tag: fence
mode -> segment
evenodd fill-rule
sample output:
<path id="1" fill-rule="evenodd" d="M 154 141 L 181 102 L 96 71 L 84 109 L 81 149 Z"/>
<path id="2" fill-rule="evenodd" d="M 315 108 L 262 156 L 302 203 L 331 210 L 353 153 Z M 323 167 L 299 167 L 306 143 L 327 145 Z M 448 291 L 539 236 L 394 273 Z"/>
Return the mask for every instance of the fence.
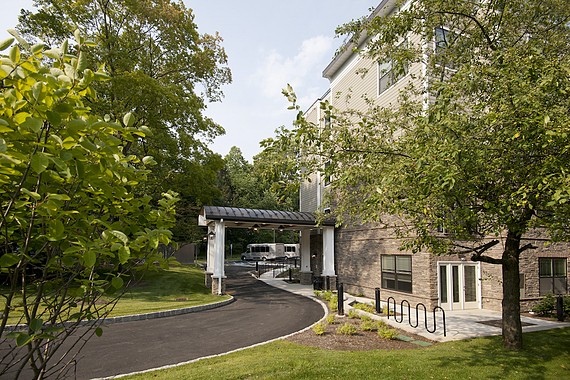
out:
<path id="1" fill-rule="evenodd" d="M 293 268 L 297 268 L 299 263 L 299 258 L 288 258 L 286 259 L 275 260 L 270 262 L 266 261 L 260 262 L 256 262 L 256 271 L 260 276 L 266 272 L 273 271 L 273 277 L 276 278 L 276 273 L 280 273 L 288 269 Z M 292 277 L 292 271 L 289 276 Z"/>

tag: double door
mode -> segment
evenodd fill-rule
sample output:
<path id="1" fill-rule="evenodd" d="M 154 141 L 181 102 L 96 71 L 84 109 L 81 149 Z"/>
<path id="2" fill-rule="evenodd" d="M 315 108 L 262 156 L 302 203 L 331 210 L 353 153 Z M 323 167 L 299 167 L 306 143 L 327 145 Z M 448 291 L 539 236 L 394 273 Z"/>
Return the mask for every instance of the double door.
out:
<path id="1" fill-rule="evenodd" d="M 481 290 L 480 277 L 480 266 L 478 263 L 456 262 L 438 262 L 439 301 L 440 305 L 444 310 L 452 310 L 475 309 L 480 308 Z"/>

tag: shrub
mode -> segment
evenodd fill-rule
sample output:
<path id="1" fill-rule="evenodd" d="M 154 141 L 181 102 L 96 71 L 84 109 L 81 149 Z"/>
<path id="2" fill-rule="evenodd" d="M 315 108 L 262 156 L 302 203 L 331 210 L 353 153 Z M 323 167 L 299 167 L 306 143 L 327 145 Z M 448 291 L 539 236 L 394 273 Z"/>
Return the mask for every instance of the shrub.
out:
<path id="1" fill-rule="evenodd" d="M 321 291 L 317 290 L 314 290 L 314 295 L 317 297 L 321 297 Z"/>
<path id="2" fill-rule="evenodd" d="M 390 309 L 386 306 L 384 306 L 382 313 L 386 315 L 393 316 L 394 314 L 393 310 L 388 310 Z"/>
<path id="3" fill-rule="evenodd" d="M 376 320 L 377 329 L 379 330 L 383 328 L 387 328 L 387 324 L 384 322 L 380 320 L 378 320 L 377 322 Z"/>
<path id="4" fill-rule="evenodd" d="M 375 313 L 375 309 L 372 305 L 363 303 L 355 303 L 353 306 L 358 309 L 370 313 Z"/>
<path id="5" fill-rule="evenodd" d="M 325 327 L 326 327 L 325 323 L 321 322 L 316 323 L 312 328 L 316 335 L 324 335 L 326 331 Z"/>
<path id="6" fill-rule="evenodd" d="M 369 320 L 365 320 L 360 326 L 361 330 L 364 331 L 372 331 L 376 329 L 377 329 L 377 324 L 373 321 L 370 318 Z"/>
<path id="7" fill-rule="evenodd" d="M 381 328 L 378 329 L 378 333 L 382 338 L 387 339 L 395 339 L 399 334 L 397 330 L 388 328 L 386 325 L 385 327 Z"/>
<path id="8" fill-rule="evenodd" d="M 347 323 L 346 323 L 341 326 L 342 327 L 337 328 L 337 333 L 345 335 L 352 335 L 356 334 L 358 330 L 357 329 L 354 325 Z"/>
<path id="9" fill-rule="evenodd" d="M 326 322 L 329 324 L 334 324 L 336 323 L 334 315 L 328 315 L 326 318 Z"/>
<path id="10" fill-rule="evenodd" d="M 556 308 L 556 300 L 553 295 L 549 293 L 532 309 L 533 312 L 542 315 L 548 314 L 554 312 Z"/>
<path id="11" fill-rule="evenodd" d="M 350 309 L 348 315 L 348 317 L 353 319 L 361 317 L 359 316 L 361 315 L 354 310 L 354 309 Z"/>
<path id="12" fill-rule="evenodd" d="M 359 314 L 359 318 L 364 321 L 369 321 L 372 319 L 367 315 L 361 314 L 360 316 Z"/>
<path id="13" fill-rule="evenodd" d="M 335 295 L 331 297 L 329 301 L 329 308 L 333 311 L 337 311 L 338 309 L 338 299 L 337 295 Z"/>
<path id="14" fill-rule="evenodd" d="M 328 301 L 330 301 L 333 296 L 333 293 L 330 291 L 323 291 L 325 292 L 321 292 L 320 297 L 325 300 Z"/>

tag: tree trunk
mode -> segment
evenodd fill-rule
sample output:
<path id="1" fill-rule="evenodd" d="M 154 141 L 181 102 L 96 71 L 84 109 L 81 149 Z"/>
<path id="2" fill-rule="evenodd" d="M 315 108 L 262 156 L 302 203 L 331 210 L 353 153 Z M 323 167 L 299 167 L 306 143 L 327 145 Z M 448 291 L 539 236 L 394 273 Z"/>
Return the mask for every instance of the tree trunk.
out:
<path id="1" fill-rule="evenodd" d="M 522 350 L 522 327 L 520 317 L 519 257 L 520 241 L 521 235 L 508 230 L 507 239 L 503 254 L 502 263 L 503 296 L 502 305 L 502 328 L 503 344 L 504 348 L 512 350 Z"/>

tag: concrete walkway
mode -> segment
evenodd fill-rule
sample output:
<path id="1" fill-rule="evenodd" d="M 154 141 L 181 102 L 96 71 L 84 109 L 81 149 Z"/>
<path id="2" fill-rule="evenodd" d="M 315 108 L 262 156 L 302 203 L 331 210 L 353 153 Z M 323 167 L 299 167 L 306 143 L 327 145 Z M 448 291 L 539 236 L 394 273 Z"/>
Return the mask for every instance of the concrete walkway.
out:
<path id="1" fill-rule="evenodd" d="M 407 316 L 407 306 L 403 312 L 403 319 L 401 323 L 396 322 L 393 316 L 389 318 L 367 313 L 348 305 L 354 301 L 371 304 L 375 301 L 369 298 L 352 296 L 345 293 L 344 310 L 346 316 L 352 308 L 359 313 L 365 314 L 376 320 L 381 320 L 393 326 L 438 342 L 452 341 L 485 336 L 500 335 L 503 329 L 479 322 L 501 320 L 501 312 L 482 309 L 477 309 L 450 311 L 445 311 L 445 319 L 446 333 L 444 337 L 442 311 L 436 312 L 436 328 L 434 333 L 426 332 L 425 321 L 425 314 L 422 309 L 419 314 L 419 321 L 417 322 L 415 308 L 411 309 L 411 319 Z M 270 285 L 299 295 L 310 296 L 314 294 L 313 287 L 309 285 L 289 284 L 281 278 L 273 278 L 273 273 L 269 272 L 262 275 L 260 279 Z M 565 327 L 570 327 L 570 323 L 550 321 L 537 318 L 521 317 L 523 325 L 523 332 L 539 331 Z M 430 330 L 434 331 L 433 318 L 433 312 L 428 312 L 427 325 Z M 418 328 L 410 327 L 409 318 L 414 326 L 417 323 Z M 397 313 L 401 313 L 400 308 L 397 304 Z M 402 317 L 398 315 L 398 321 Z M 386 306 L 383 301 L 382 307 Z"/>

